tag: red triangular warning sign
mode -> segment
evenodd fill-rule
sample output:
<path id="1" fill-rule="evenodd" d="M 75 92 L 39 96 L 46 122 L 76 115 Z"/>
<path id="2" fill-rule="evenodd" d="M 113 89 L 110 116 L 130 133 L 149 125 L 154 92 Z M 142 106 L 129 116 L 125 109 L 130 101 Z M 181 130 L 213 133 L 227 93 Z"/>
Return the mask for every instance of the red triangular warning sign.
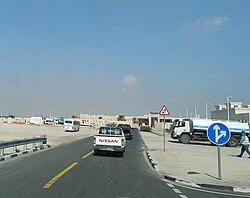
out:
<path id="1" fill-rule="evenodd" d="M 170 113 L 166 107 L 164 104 L 159 113 L 161 115 L 170 115 Z"/>

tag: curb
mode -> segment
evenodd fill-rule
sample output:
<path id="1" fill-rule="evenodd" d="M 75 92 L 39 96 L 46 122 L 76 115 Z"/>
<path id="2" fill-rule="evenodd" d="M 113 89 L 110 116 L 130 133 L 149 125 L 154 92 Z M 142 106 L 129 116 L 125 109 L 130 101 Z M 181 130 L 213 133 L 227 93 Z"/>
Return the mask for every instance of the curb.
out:
<path id="1" fill-rule="evenodd" d="M 146 154 L 152 167 L 157 171 L 158 171 L 157 166 L 157 165 L 153 160 L 148 151 L 146 151 Z"/>
<path id="2" fill-rule="evenodd" d="M 26 150 L 22 151 L 22 152 L 10 154 L 5 156 L 0 157 L 0 162 L 6 161 L 11 159 L 25 155 L 31 153 L 42 150 L 52 147 L 50 145 L 46 145 L 44 146 L 33 148 Z"/>
<path id="3" fill-rule="evenodd" d="M 217 185 L 209 184 L 199 183 L 201 184 L 186 181 L 177 179 L 177 178 L 171 176 L 165 175 L 164 174 L 164 178 L 169 181 L 178 183 L 184 185 L 199 188 L 207 188 L 219 190 L 224 190 L 233 192 L 250 193 L 250 188 L 248 187 L 239 187 L 229 186 Z"/>
<path id="4" fill-rule="evenodd" d="M 200 184 L 183 180 L 178 179 L 174 177 L 166 175 L 164 175 L 164 179 L 165 179 L 169 181 L 184 185 L 186 186 L 200 188 L 206 188 L 216 190 L 222 190 L 234 192 L 246 193 L 250 193 L 250 187 L 239 187 L 229 186 L 217 185 L 201 183 Z M 146 151 L 146 154 L 152 167 L 157 171 L 157 165 L 153 160 L 148 151 Z"/>

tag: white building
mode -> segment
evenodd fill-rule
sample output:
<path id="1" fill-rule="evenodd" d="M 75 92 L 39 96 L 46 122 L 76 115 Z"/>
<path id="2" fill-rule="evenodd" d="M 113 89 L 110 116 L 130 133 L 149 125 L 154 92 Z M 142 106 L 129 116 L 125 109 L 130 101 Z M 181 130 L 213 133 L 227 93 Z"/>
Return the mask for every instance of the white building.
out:
<path id="1" fill-rule="evenodd" d="M 132 127 L 133 122 L 133 118 L 136 116 L 124 116 L 125 120 L 123 121 L 117 121 L 117 117 L 118 119 L 119 115 L 114 116 L 110 115 L 94 115 L 84 114 L 80 114 L 80 119 L 82 123 L 83 126 L 93 126 L 93 125 L 98 127 L 105 126 L 105 125 L 115 123 L 113 124 L 123 123 L 127 123 L 131 125 Z"/>
<path id="2" fill-rule="evenodd" d="M 250 105 L 243 105 L 243 103 L 241 102 L 230 102 L 229 105 L 229 115 L 230 121 L 235 121 L 246 122 L 250 123 Z M 215 111 L 211 111 L 211 117 L 212 119 L 221 120 L 228 120 L 228 113 L 227 102 L 226 104 L 222 104 L 218 105 L 215 106 L 216 110 Z"/>
<path id="3" fill-rule="evenodd" d="M 164 116 L 159 114 L 158 112 L 150 112 L 148 115 L 148 119 L 149 125 L 151 128 L 162 129 L 164 128 Z M 173 122 L 176 118 L 171 117 L 167 116 L 165 116 L 165 129 L 170 129 L 171 126 Z"/>

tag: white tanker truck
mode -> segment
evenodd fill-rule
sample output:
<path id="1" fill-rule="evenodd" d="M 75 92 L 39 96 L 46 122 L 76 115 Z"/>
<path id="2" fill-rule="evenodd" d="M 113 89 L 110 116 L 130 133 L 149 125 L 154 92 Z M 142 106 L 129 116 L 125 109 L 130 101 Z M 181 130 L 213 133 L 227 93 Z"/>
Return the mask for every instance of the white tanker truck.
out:
<path id="1" fill-rule="evenodd" d="M 222 121 L 218 120 L 202 119 L 176 119 L 173 124 L 171 136 L 173 139 L 177 139 L 180 141 L 179 142 L 187 144 L 191 141 L 209 141 L 207 137 L 207 131 L 210 125 L 218 122 L 223 124 L 227 126 L 231 134 L 231 135 L 230 139 L 226 145 L 232 147 L 234 147 L 238 145 L 241 137 L 241 133 L 244 129 L 248 136 L 249 132 L 249 127 L 248 123 L 234 122 Z"/>

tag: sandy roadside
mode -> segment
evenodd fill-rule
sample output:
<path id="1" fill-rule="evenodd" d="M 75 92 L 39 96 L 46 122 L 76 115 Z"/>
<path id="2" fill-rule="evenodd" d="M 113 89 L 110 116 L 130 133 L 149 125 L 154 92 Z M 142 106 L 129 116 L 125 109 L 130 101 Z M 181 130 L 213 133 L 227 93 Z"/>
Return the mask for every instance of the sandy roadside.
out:
<path id="1" fill-rule="evenodd" d="M 64 143 L 71 141 L 76 140 L 83 138 L 92 136 L 96 134 L 98 130 L 86 127 L 80 128 L 79 132 L 65 132 L 62 126 L 39 126 L 20 124 L 8 124 L 4 123 L 6 124 L 0 124 L 0 140 L 4 141 L 16 139 L 21 139 L 25 138 L 36 137 L 42 135 L 46 135 L 48 139 L 48 144 L 52 146 L 58 145 Z"/>

